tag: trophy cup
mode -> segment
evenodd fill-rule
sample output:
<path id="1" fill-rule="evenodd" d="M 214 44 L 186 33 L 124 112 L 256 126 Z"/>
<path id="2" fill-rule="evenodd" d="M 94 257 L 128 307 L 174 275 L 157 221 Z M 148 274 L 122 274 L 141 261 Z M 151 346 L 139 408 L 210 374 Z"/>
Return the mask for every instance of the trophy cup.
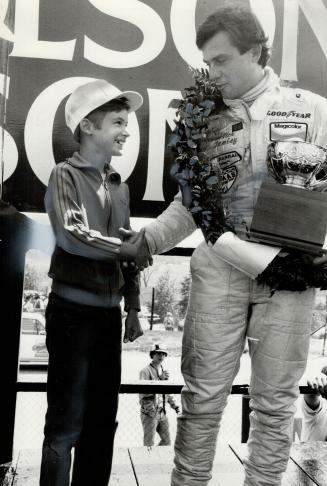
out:
<path id="1" fill-rule="evenodd" d="M 276 182 L 264 182 L 261 187 L 255 208 L 250 231 L 250 240 L 272 245 L 276 245 L 286 249 L 294 249 L 313 254 L 322 254 L 327 230 L 327 192 L 323 192 L 327 187 L 327 150 L 317 145 L 300 141 L 279 141 L 271 143 L 268 147 L 267 160 L 269 170 Z"/>

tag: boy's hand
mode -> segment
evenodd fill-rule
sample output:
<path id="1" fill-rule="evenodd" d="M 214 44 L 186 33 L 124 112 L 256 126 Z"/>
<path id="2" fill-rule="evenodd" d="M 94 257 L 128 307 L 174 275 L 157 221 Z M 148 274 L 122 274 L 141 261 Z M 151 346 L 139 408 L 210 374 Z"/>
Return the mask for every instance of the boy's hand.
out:
<path id="1" fill-rule="evenodd" d="M 160 376 L 160 380 L 168 380 L 169 378 L 169 371 L 167 370 L 163 370 L 161 375 Z"/>
<path id="2" fill-rule="evenodd" d="M 131 309 L 128 313 L 128 314 L 125 320 L 125 330 L 123 339 L 123 343 L 132 342 L 135 340 L 139 337 L 143 335 L 143 331 L 138 317 L 138 311 L 134 309 Z"/>
<path id="3" fill-rule="evenodd" d="M 127 241 L 123 241 L 120 248 L 120 254 L 119 259 L 122 261 L 126 261 L 133 260 L 140 271 L 141 271 L 153 263 L 153 259 L 149 250 L 146 238 L 145 237 L 145 230 L 143 229 L 138 233 L 131 230 L 127 230 L 120 228 L 120 233 L 126 238 L 127 236 L 128 240 Z"/>
<path id="4" fill-rule="evenodd" d="M 139 232 L 132 230 L 133 229 L 128 230 L 122 227 L 118 229 L 121 236 L 122 240 L 128 241 L 128 242 L 133 244 L 137 240 L 139 236 Z"/>

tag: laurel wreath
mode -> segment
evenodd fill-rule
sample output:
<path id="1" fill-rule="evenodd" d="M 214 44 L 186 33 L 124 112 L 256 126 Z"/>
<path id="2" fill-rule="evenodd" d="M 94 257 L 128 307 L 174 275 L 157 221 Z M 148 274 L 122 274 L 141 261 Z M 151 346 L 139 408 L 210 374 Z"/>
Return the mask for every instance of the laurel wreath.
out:
<path id="1" fill-rule="evenodd" d="M 222 198 L 222 173 L 217 166 L 214 170 L 208 156 L 203 148 L 206 144 L 208 130 L 209 118 L 225 109 L 221 94 L 215 83 L 209 80 L 207 70 L 193 70 L 194 85 L 182 91 L 182 100 L 175 100 L 170 106 L 177 107 L 175 124 L 175 128 L 170 139 L 169 145 L 175 153 L 175 157 L 171 170 L 171 174 L 178 182 L 182 192 L 183 204 L 191 213 L 197 226 L 201 229 L 206 241 L 214 244 L 218 237 L 226 231 L 233 231 L 232 227 L 226 222 L 225 211 Z"/>
<path id="2" fill-rule="evenodd" d="M 181 99 L 172 101 L 170 106 L 176 109 L 175 128 L 170 138 L 169 146 L 174 153 L 174 157 L 170 173 L 178 182 L 182 195 L 183 205 L 190 211 L 196 224 L 201 230 L 207 243 L 214 243 L 224 232 L 229 231 L 235 232 L 233 227 L 226 220 L 226 210 L 223 203 L 223 194 L 222 173 L 218 165 L 213 168 L 205 149 L 206 148 L 210 117 L 218 114 L 226 109 L 221 93 L 213 81 L 209 80 L 208 71 L 203 70 L 192 70 L 194 85 L 183 90 Z M 270 286 L 272 293 L 277 290 L 283 290 L 302 291 L 312 287 L 327 289 L 327 270 L 322 267 L 313 265 L 314 256 L 294 250 L 278 254 L 267 267 L 257 278 L 258 283 Z"/>

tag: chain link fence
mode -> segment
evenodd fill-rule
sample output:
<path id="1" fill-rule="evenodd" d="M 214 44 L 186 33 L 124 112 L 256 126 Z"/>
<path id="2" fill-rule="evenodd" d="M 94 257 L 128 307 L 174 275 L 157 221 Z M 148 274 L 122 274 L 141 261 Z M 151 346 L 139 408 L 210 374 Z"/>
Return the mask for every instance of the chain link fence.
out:
<path id="1" fill-rule="evenodd" d="M 40 449 L 42 446 L 44 421 L 46 410 L 46 394 L 43 392 L 19 392 L 17 396 L 15 432 L 14 437 L 14 448 L 16 451 L 24 449 Z M 144 442 L 144 429 L 147 437 L 152 436 L 154 445 L 158 445 L 161 439 L 157 431 L 153 433 L 142 426 L 141 413 L 138 394 L 121 394 L 119 399 L 118 418 L 119 423 L 115 440 L 115 447 L 132 447 L 143 446 Z M 231 395 L 224 413 L 221 428 L 218 439 L 221 442 L 240 442 L 241 438 L 242 402 L 242 395 Z M 173 444 L 176 436 L 177 416 L 176 412 L 168 406 L 166 410 L 167 427 L 162 427 L 164 442 L 169 442 L 169 438 L 165 434 L 165 430 L 168 430 L 171 444 Z M 180 404 L 180 395 L 175 395 L 176 399 L 176 403 Z M 153 428 L 149 421 L 145 421 L 147 427 Z"/>

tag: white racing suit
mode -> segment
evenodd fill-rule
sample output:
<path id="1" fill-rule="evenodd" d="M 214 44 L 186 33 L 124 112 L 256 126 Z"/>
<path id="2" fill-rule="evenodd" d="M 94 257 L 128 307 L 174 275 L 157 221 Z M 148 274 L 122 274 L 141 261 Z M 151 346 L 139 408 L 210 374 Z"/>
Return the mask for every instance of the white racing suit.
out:
<path id="1" fill-rule="evenodd" d="M 305 369 L 309 343 L 310 324 L 315 292 L 313 288 L 302 292 L 277 291 L 271 296 L 270 289 L 257 283 L 219 258 L 219 250 L 216 245 L 210 247 L 204 242 L 194 251 L 191 261 L 192 282 L 188 309 L 185 321 L 182 348 L 182 371 L 185 383 L 182 392 L 182 414 L 179 418 L 175 447 L 175 467 L 172 474 L 172 486 L 205 486 L 210 480 L 217 435 L 222 415 L 234 378 L 238 371 L 245 338 L 249 337 L 249 348 L 252 364 L 250 388 L 250 432 L 248 444 L 248 456 L 245 463 L 245 486 L 268 486 L 279 485 L 287 465 L 291 443 L 291 428 L 295 407 L 294 403 L 298 395 L 298 383 Z M 226 101 L 229 109 L 215 120 L 215 141 L 210 142 L 209 152 L 223 167 L 225 182 L 225 199 L 231 219 L 241 239 L 250 223 L 261 182 L 267 178 L 267 146 L 271 141 L 292 139 L 308 141 L 323 146 L 327 146 L 327 100 L 308 91 L 280 87 L 278 77 L 268 68 L 269 80 L 267 88 L 249 108 L 243 100 Z M 153 253 L 160 253 L 171 248 L 195 230 L 195 225 L 189 212 L 182 205 L 179 193 L 164 213 L 146 228 L 146 237 Z"/>

